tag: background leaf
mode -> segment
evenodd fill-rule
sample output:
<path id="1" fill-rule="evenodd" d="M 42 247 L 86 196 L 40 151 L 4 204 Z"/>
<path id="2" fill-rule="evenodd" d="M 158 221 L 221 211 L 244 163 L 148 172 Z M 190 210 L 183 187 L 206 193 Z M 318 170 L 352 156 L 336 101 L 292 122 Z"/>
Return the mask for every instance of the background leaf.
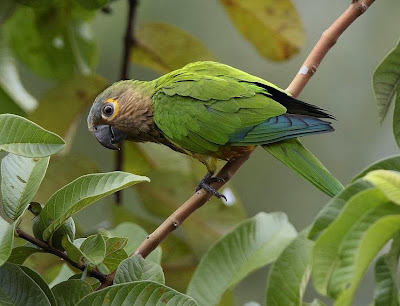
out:
<path id="1" fill-rule="evenodd" d="M 12 250 L 14 235 L 14 225 L 7 222 L 2 218 L 0 216 L 0 266 L 1 266 L 7 261 L 11 254 Z"/>
<path id="2" fill-rule="evenodd" d="M 208 60 L 214 60 L 215 56 L 196 38 L 178 27 L 164 23 L 148 23 L 138 29 L 135 38 L 135 44 L 131 51 L 131 59 L 134 63 L 142 65 L 164 73 L 180 68 L 187 64 L 195 61 Z"/>
<path id="3" fill-rule="evenodd" d="M 400 47 L 398 44 L 385 58 L 382 62 L 377 68 L 373 76 L 373 88 L 377 104 L 378 110 L 379 118 L 383 121 L 387 113 L 389 107 L 399 87 L 400 83 Z"/>
<path id="4" fill-rule="evenodd" d="M 49 285 L 50 288 L 52 288 L 58 284 L 67 280 L 76 273 L 65 263 L 64 262 L 61 266 L 61 268 L 56 276 L 51 282 Z"/>
<path id="5" fill-rule="evenodd" d="M 165 283 L 164 275 L 161 266 L 149 260 L 144 259 L 140 256 L 135 255 L 128 258 L 121 262 L 117 269 L 116 276 L 115 274 L 114 284 L 129 283 L 129 282 L 140 281 L 148 280 L 163 284 Z"/>
<path id="6" fill-rule="evenodd" d="M 231 288 L 253 271 L 271 262 L 277 258 L 281 252 L 290 242 L 296 235 L 296 231 L 292 225 L 288 222 L 285 214 L 281 213 L 274 213 L 270 214 L 260 213 L 253 217 L 241 223 L 229 233 L 220 239 L 202 258 L 194 274 L 187 291 L 200 305 L 216 305 L 219 301 L 226 290 Z M 210 275 L 216 276 L 211 279 Z"/>
<path id="7" fill-rule="evenodd" d="M 16 220 L 24 213 L 37 191 L 45 174 L 49 161 L 49 157 L 45 158 L 28 158 L 12 154 L 9 154 L 1 160 L 1 185 L 3 209 L 7 216 L 12 220 Z"/>
<path id="8" fill-rule="evenodd" d="M 137 282 L 114 285 L 99 291 L 93 293 L 87 296 L 80 301 L 76 306 L 103 305 L 105 306 L 110 305 L 125 305 L 134 304 L 140 296 L 141 305 L 146 306 L 159 306 L 167 304 L 177 306 L 193 306 L 197 305 L 193 299 L 161 284 L 149 281 L 145 281 L 141 282 Z"/>
<path id="9" fill-rule="evenodd" d="M 46 157 L 56 153 L 62 149 L 66 143 L 57 135 L 42 128 L 36 124 L 24 118 L 10 114 L 0 114 L 0 150 L 4 150 L 15 154 L 30 157 Z"/>
<path id="10" fill-rule="evenodd" d="M 282 0 L 278 2 L 271 0 L 266 1 L 262 0 L 248 0 L 244 1 L 236 0 L 220 0 L 232 21 L 240 33 L 255 47 L 259 54 L 271 60 L 280 61 L 287 59 L 298 53 L 300 48 L 304 42 L 304 30 L 299 16 L 295 8 L 290 0 Z"/>

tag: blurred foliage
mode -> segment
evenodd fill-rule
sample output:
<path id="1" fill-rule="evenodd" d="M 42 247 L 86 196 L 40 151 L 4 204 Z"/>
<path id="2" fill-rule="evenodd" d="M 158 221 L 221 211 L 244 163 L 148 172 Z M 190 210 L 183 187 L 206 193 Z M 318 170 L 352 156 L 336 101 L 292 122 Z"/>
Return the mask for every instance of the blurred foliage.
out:
<path id="1" fill-rule="evenodd" d="M 230 195 L 227 203 L 214 199 L 189 218 L 179 230 L 169 235 L 147 259 L 130 256 L 149 234 L 191 195 L 204 172 L 203 165 L 160 146 L 128 143 L 124 146 L 124 173 L 97 174 L 105 165 L 96 163 L 93 151 L 72 154 L 76 125 L 87 117 L 87 109 L 97 95 L 112 81 L 96 73 L 99 55 L 104 51 L 97 47 L 98 37 L 93 35 L 92 24 L 94 17 L 104 11 L 112 11 L 114 1 L 98 0 L 2 0 L 0 6 L 0 149 L 9 153 L 2 161 L 2 198 L 4 217 L 0 219 L 0 303 L 47 305 L 94 305 L 122 297 L 131 303 L 139 297 L 149 305 L 168 302 L 174 305 L 234 305 L 232 289 L 249 274 L 272 262 L 265 295 L 267 305 L 306 305 L 303 295 L 312 274 L 315 289 L 321 294 L 335 300 L 336 305 L 352 305 L 356 288 L 379 250 L 389 241 L 393 241 L 390 250 L 381 255 L 375 264 L 374 305 L 398 305 L 397 272 L 400 244 L 398 236 L 400 220 L 400 156 L 393 156 L 372 164 L 355 177 L 352 183 L 330 200 L 317 216 L 311 226 L 298 234 L 283 213 L 261 214 L 247 220 L 237 193 L 229 183 L 222 192 Z M 304 42 L 304 28 L 292 1 L 220 0 L 222 6 L 235 27 L 260 55 L 271 61 L 284 61 L 298 53 Z M 190 62 L 217 58 L 204 43 L 185 30 L 167 23 L 152 22 L 138 25 L 132 40 L 129 62 L 153 69 L 157 73 L 166 73 Z M 393 100 L 395 100 L 393 129 L 396 140 L 400 144 L 399 49 L 398 44 L 380 64 L 372 78 L 380 119 L 384 119 Z M 146 179 L 129 173 L 150 177 L 152 182 L 129 188 L 130 205 L 115 206 L 111 197 L 104 198 L 98 208 L 110 203 L 105 210 L 93 210 L 105 220 L 94 230 L 86 225 L 88 207 L 101 197 Z M 14 237 L 17 226 L 60 249 L 76 262 L 85 265 L 83 271 L 72 268 L 57 257 L 45 253 L 35 245 Z M 91 275 L 93 271 L 106 274 L 116 271 L 115 285 L 94 293 L 100 282 Z M 40 82 L 48 82 L 50 89 L 38 96 L 30 92 L 32 86 L 21 76 L 26 74 Z M 26 210 L 34 207 L 32 200 L 48 204 L 34 219 Z M 340 183 L 331 187 L 333 196 L 341 187 Z M 316 298 L 310 305 L 325 305 Z M 80 209 L 85 209 L 83 214 L 76 215 Z"/>

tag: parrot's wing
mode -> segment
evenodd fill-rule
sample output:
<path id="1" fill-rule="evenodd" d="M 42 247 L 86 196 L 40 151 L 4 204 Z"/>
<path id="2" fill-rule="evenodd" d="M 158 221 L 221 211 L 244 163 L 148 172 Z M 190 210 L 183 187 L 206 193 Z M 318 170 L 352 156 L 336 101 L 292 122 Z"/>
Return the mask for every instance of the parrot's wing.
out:
<path id="1" fill-rule="evenodd" d="M 339 193 L 343 188 L 342 184 L 335 178 L 313 154 L 306 149 L 298 139 L 291 139 L 267 145 L 263 145 L 263 148 L 284 164 L 295 171 L 315 186 L 325 193 L 332 197 Z"/>

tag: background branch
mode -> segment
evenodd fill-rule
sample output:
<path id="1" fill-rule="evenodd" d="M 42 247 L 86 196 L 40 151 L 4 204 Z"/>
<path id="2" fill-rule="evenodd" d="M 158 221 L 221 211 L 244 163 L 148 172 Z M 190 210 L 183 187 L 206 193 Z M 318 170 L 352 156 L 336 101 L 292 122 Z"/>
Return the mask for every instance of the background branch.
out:
<path id="1" fill-rule="evenodd" d="M 130 50 L 134 43 L 134 22 L 135 16 L 138 0 L 128 0 L 129 5 L 128 8 L 128 17 L 127 22 L 124 39 L 124 45 L 121 66 L 120 80 L 125 80 L 129 78 L 129 68 Z M 122 170 L 123 162 L 123 146 L 122 141 L 119 145 L 120 150 L 116 152 L 115 163 L 115 170 L 118 171 Z M 122 202 L 122 191 L 115 192 L 115 203 L 120 206 Z"/>
<path id="2" fill-rule="evenodd" d="M 363 14 L 375 0 L 353 0 L 349 7 L 345 11 L 323 34 L 312 50 L 296 76 L 286 90 L 296 98 L 301 92 L 314 74 L 319 65 L 329 50 L 333 47 L 340 36 L 347 28 L 352 23 L 362 14 Z M 166 236 L 182 224 L 184 220 L 207 202 L 211 195 L 201 189 L 191 197 L 160 225 L 138 248 L 132 255 L 139 255 L 145 258 L 161 243 Z M 236 172 L 250 156 L 254 150 L 247 153 L 239 159 L 233 162 L 228 162 L 216 176 L 224 178 L 225 182 L 216 182 L 210 185 L 217 190 L 230 180 Z M 104 288 L 112 284 L 115 273 L 111 273 L 98 289 Z"/>
<path id="3" fill-rule="evenodd" d="M 78 263 L 69 258 L 67 254 L 30 235 L 23 231 L 19 227 L 15 230 L 19 237 L 37 246 L 46 252 L 54 255 L 62 259 L 67 262 L 72 266 L 80 270 L 84 271 L 88 267 L 84 264 Z M 88 273 L 88 275 L 94 277 L 103 283 L 106 279 L 106 275 L 102 273 L 96 269 L 91 269 Z"/>

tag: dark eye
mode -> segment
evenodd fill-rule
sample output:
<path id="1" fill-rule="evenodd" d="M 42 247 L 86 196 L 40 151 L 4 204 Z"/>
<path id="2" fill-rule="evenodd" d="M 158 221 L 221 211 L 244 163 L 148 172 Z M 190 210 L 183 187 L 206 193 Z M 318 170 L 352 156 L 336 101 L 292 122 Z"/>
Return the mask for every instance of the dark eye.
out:
<path id="1" fill-rule="evenodd" d="M 102 111 L 104 116 L 109 117 L 113 115 L 114 113 L 114 105 L 112 103 L 108 103 L 104 105 Z"/>

